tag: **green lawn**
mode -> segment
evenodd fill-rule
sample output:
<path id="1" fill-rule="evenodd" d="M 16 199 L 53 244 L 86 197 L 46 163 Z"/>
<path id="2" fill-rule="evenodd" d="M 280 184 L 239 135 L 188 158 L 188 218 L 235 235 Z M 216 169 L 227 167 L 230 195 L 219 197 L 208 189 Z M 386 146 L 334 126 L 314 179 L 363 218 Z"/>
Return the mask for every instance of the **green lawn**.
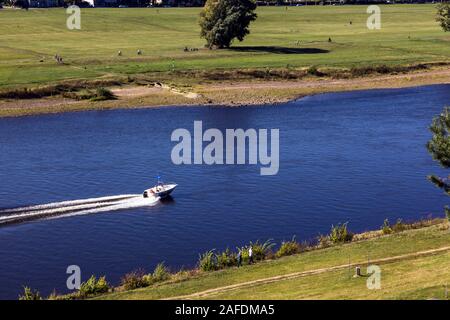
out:
<path id="1" fill-rule="evenodd" d="M 82 30 L 69 31 L 66 27 L 66 14 L 64 9 L 11 10 L 7 9 L 0 10 L 0 87 L 48 83 L 68 79 L 90 79 L 103 76 L 112 76 L 162 71 L 194 69 L 284 67 L 288 65 L 295 67 L 312 66 L 348 67 L 356 65 L 385 64 L 405 64 L 421 62 L 450 61 L 450 35 L 443 32 L 434 20 L 435 10 L 434 5 L 391 5 L 382 7 L 382 29 L 373 31 L 366 29 L 366 6 L 333 6 L 283 7 L 262 7 L 258 9 L 258 19 L 251 25 L 251 34 L 241 43 L 235 42 L 236 49 L 213 51 L 202 49 L 204 42 L 199 36 L 198 18 L 199 8 L 83 9 L 81 16 Z M 67 64 L 58 66 L 52 58 L 58 52 Z M 295 48 L 290 54 L 272 47 Z M 184 46 L 201 49 L 193 52 L 184 52 Z M 139 48 L 143 51 L 142 57 L 135 54 Z M 120 58 L 117 54 L 118 49 L 124 53 Z"/>
<path id="2" fill-rule="evenodd" d="M 105 299 L 157 299 L 191 294 L 215 288 L 291 273 L 348 264 L 361 262 L 364 272 L 367 259 L 373 260 L 449 246 L 450 242 L 450 234 L 448 229 L 444 230 L 442 224 L 422 229 L 409 231 L 384 237 L 314 251 L 248 266 L 215 272 L 201 274 L 187 280 L 163 284 L 127 292 L 119 292 L 99 297 Z M 348 270 L 341 270 L 265 284 L 255 285 L 205 296 L 201 298 L 234 299 L 300 299 L 304 298 L 323 299 L 335 299 L 375 298 L 384 299 L 399 298 L 406 299 L 442 297 L 443 293 L 442 286 L 450 283 L 450 253 L 447 251 L 436 255 L 404 260 L 380 265 L 382 272 L 382 290 L 367 290 L 366 285 L 366 278 L 351 278 Z"/>
<path id="3" fill-rule="evenodd" d="M 450 251 L 438 255 L 381 265 L 381 288 L 377 290 L 367 290 L 366 277 L 351 278 L 347 270 L 336 271 L 288 280 L 233 290 L 218 294 L 213 294 L 203 297 L 209 299 L 325 299 L 429 299 L 435 298 L 442 299 L 445 295 L 445 284 L 450 290 L 450 271 L 448 267 L 450 260 Z"/>

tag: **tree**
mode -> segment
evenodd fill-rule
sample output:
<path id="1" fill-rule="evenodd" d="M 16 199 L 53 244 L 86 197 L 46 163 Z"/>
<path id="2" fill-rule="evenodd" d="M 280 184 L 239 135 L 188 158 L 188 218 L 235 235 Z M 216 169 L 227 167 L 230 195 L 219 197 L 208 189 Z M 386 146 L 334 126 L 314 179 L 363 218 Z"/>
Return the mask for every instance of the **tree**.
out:
<path id="1" fill-rule="evenodd" d="M 254 12 L 257 4 L 252 0 L 208 0 L 200 14 L 201 37 L 206 39 L 208 48 L 222 48 L 229 47 L 236 37 L 239 41 L 243 41 L 244 37 L 250 33 L 249 28 L 250 22 L 255 20 L 258 15 Z"/>
<path id="2" fill-rule="evenodd" d="M 440 23 L 441 26 L 444 31 L 450 31 L 450 3 L 442 3 L 437 6 L 437 16 L 436 20 Z"/>
<path id="3" fill-rule="evenodd" d="M 450 168 L 450 107 L 446 107 L 441 114 L 433 119 L 430 129 L 433 135 L 431 140 L 427 144 L 427 148 L 434 160 L 439 162 L 442 167 L 446 169 Z M 443 178 L 433 175 L 432 175 L 427 178 L 438 187 L 443 190 L 450 196 L 450 182 L 447 178 Z M 446 206 L 445 210 L 447 217 L 450 221 L 450 208 Z"/>

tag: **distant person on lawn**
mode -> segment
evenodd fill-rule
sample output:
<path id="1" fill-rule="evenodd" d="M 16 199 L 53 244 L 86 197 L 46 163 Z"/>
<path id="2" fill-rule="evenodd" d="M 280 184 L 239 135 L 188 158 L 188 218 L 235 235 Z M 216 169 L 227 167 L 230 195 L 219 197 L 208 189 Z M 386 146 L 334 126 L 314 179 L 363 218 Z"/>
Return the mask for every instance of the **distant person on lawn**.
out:
<path id="1" fill-rule="evenodd" d="M 251 246 L 250 246 L 248 251 L 249 259 L 249 264 L 252 264 L 253 262 L 253 251 Z"/>

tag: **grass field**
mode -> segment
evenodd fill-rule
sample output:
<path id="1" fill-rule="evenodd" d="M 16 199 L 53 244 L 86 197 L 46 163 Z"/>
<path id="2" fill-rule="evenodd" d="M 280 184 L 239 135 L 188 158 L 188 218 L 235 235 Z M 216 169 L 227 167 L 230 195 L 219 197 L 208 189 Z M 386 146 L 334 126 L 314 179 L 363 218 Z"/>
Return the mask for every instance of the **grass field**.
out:
<path id="1" fill-rule="evenodd" d="M 222 68 L 304 67 L 309 66 L 346 67 L 379 64 L 393 65 L 450 60 L 450 34 L 443 32 L 435 21 L 435 5 L 382 5 L 382 29 L 370 31 L 366 26 L 366 6 L 336 6 L 280 7 L 262 7 L 257 10 L 259 17 L 251 26 L 251 33 L 242 43 L 236 42 L 233 49 L 213 51 L 203 49 L 204 40 L 200 39 L 198 21 L 199 8 L 135 9 L 83 9 L 81 15 L 81 30 L 70 31 L 66 27 L 67 14 L 64 9 L 13 10 L 9 9 L 0 9 L 0 88 L 22 85 L 32 86 L 38 84 L 52 83 L 67 79 L 89 79 L 176 70 L 208 70 Z M 52 58 L 56 53 L 63 57 L 65 63 L 59 66 Z M 198 51 L 184 52 L 185 47 L 200 49 Z M 137 55 L 138 48 L 143 51 L 143 55 Z M 123 56 L 116 55 L 120 49 Z"/>
<path id="2" fill-rule="evenodd" d="M 221 290 L 196 296 L 199 292 L 282 275 L 348 264 L 350 258 L 350 263 L 360 263 L 364 273 L 368 259 L 372 261 L 377 259 L 402 255 L 427 250 L 450 246 L 450 235 L 448 225 L 442 224 L 422 229 L 407 231 L 392 235 L 309 252 L 240 268 L 234 268 L 216 272 L 202 273 L 187 280 L 166 283 L 132 291 L 119 292 L 99 297 L 103 299 L 157 299 L 193 295 L 188 298 L 241 299 L 413 299 L 444 298 L 444 285 L 450 285 L 450 270 L 448 266 L 450 259 L 450 251 L 446 250 L 435 254 L 378 264 L 381 268 L 381 290 L 368 290 L 366 286 L 366 277 L 353 278 L 354 268 L 337 270 L 277 281 L 241 286 L 233 289 Z"/>

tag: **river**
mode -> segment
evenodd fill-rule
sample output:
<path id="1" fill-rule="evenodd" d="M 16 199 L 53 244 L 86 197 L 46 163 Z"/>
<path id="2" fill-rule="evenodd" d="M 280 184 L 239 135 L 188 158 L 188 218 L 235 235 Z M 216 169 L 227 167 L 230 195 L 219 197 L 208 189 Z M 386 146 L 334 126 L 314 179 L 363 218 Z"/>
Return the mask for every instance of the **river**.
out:
<path id="1" fill-rule="evenodd" d="M 209 249 L 235 248 L 251 241 L 273 238 L 278 243 L 295 235 L 299 239 L 309 239 L 328 232 L 332 224 L 348 221 L 350 230 L 361 231 L 381 227 L 384 218 L 414 220 L 428 215 L 441 216 L 448 198 L 426 180 L 428 173 L 442 174 L 443 170 L 432 160 L 425 147 L 430 135 L 428 128 L 432 118 L 450 103 L 450 84 L 413 88 L 363 91 L 315 95 L 280 105 L 247 107 L 170 107 L 134 110 L 97 111 L 0 119 L 0 216 L 29 214 L 38 210 L 55 210 L 61 201 L 84 200 L 62 206 L 85 206 L 89 209 L 69 211 L 49 219 L 41 219 L 0 227 L 0 298 L 17 298 L 24 284 L 39 289 L 44 295 L 53 291 L 66 292 L 66 268 L 70 265 L 80 265 L 83 281 L 92 274 L 103 275 L 116 285 L 123 274 L 138 268 L 152 270 L 160 260 L 174 270 L 195 265 L 199 253 Z M 175 144 L 170 138 L 173 130 L 180 128 L 192 129 L 195 121 L 202 121 L 204 128 L 279 129 L 279 173 L 272 176 L 261 176 L 258 165 L 173 165 L 170 153 Z M 141 205 L 138 198 L 143 190 L 154 184 L 158 175 L 179 185 L 170 201 Z M 114 208 L 101 210 L 102 198 L 107 196 L 119 197 L 107 199 Z M 34 210 L 28 206 L 57 203 Z"/>

